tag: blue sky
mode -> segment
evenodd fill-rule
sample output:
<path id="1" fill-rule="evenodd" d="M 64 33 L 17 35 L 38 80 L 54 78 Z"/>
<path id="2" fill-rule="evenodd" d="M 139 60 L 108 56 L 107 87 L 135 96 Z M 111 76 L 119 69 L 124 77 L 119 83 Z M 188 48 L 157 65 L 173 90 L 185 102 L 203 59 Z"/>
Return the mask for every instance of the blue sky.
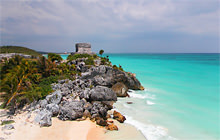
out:
<path id="1" fill-rule="evenodd" d="M 107 52 L 116 53 L 146 52 L 171 53 L 203 52 L 207 53 L 214 52 L 219 52 L 219 19 L 220 13 L 219 0 L 0 0 L 0 41 L 0 45 L 14 45 L 25 46 L 40 51 L 62 52 L 67 51 L 75 51 L 75 43 L 80 42 L 91 42 L 93 51 L 98 52 L 98 50 L 103 49 Z"/>

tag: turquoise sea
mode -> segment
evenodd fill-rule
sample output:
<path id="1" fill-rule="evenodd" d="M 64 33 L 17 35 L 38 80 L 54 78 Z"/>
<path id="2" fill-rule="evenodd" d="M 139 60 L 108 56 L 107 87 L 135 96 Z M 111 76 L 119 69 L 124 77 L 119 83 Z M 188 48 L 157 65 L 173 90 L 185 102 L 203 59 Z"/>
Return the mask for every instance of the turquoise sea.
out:
<path id="1" fill-rule="evenodd" d="M 145 91 L 129 91 L 131 98 L 119 98 L 117 103 L 114 105 L 116 110 L 118 110 L 124 114 L 127 118 L 126 123 L 132 124 L 143 133 L 148 140 L 167 140 L 171 139 L 188 140 L 220 140 L 220 54 L 107 54 L 114 65 L 121 65 L 125 71 L 129 71 L 136 74 L 137 77 L 145 88 Z M 126 104 L 127 100 L 133 102 L 133 104 Z"/>

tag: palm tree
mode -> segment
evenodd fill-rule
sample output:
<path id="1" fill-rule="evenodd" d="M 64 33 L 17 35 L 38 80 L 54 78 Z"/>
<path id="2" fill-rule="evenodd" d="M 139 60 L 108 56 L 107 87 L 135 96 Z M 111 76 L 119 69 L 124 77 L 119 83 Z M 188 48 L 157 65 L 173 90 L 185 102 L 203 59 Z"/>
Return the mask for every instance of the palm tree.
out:
<path id="1" fill-rule="evenodd" d="M 102 55 L 104 52 L 105 51 L 101 49 L 99 52 L 100 55 L 102 56 Z"/>
<path id="2" fill-rule="evenodd" d="M 19 65 L 18 65 L 9 71 L 9 73 L 7 73 L 5 78 L 2 81 L 3 88 L 1 90 L 6 92 L 8 93 L 6 106 L 9 105 L 14 98 L 19 95 L 26 94 L 27 94 L 26 90 L 32 86 L 33 82 L 39 82 L 40 77 L 41 79 L 41 74 L 38 73 L 38 69 L 36 67 L 36 63 L 32 61 L 29 61 L 25 60 Z M 11 90 L 8 89 L 11 88 Z"/>

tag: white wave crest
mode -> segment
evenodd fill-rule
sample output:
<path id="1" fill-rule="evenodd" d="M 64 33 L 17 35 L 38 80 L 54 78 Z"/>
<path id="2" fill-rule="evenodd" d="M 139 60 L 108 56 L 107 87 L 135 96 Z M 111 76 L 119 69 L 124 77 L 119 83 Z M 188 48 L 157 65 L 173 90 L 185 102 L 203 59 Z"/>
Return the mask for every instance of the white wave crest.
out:
<path id="1" fill-rule="evenodd" d="M 155 99 L 155 96 L 153 95 L 148 94 L 150 93 L 145 92 L 142 94 L 136 93 L 136 91 L 130 90 L 129 91 L 131 92 L 127 93 L 131 96 L 130 97 L 142 99 L 147 99 L 145 98 L 151 99 Z"/>
<path id="2" fill-rule="evenodd" d="M 155 103 L 151 101 L 147 100 L 146 103 L 149 105 L 154 105 Z"/>
<path id="3" fill-rule="evenodd" d="M 140 130 L 145 137 L 146 139 L 151 140 L 177 140 L 177 139 L 172 137 L 168 135 L 167 131 L 168 131 L 167 129 L 160 126 L 157 126 L 149 124 L 150 125 L 144 124 L 142 123 L 133 119 L 132 117 L 126 116 L 126 121 L 124 122 L 130 124 L 134 126 L 139 130 Z"/>

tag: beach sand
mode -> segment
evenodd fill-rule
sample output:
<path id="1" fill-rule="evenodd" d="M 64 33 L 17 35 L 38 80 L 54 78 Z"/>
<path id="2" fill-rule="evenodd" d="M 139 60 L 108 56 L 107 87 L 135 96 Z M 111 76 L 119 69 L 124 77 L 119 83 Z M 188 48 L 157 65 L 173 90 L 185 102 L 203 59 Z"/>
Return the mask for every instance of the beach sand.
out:
<path id="1" fill-rule="evenodd" d="M 52 118 L 52 126 L 48 127 L 41 127 L 33 121 L 35 116 L 32 112 L 32 114 L 26 112 L 17 115 L 12 118 L 15 122 L 13 124 L 15 128 L 16 129 L 8 130 L 2 130 L 2 126 L 0 126 L 0 137 L 4 138 L 7 140 L 135 140 L 146 140 L 140 131 L 139 131 L 134 127 L 130 125 L 126 124 L 122 124 L 112 119 L 119 129 L 119 131 L 109 131 L 102 127 L 97 125 L 93 122 L 88 119 L 89 120 L 79 121 L 62 121 L 55 117 Z M 0 120 L 2 120 L 6 119 L 6 114 L 4 117 L 0 116 Z"/>
<path id="2" fill-rule="evenodd" d="M 29 114 L 25 113 L 22 113 L 12 118 L 16 122 L 11 125 L 14 125 L 15 129 L 9 130 L 4 130 L 4 132 L 1 128 L 4 126 L 0 126 L 0 133 L 0 137 L 4 138 L 8 140 L 102 140 L 106 139 L 105 136 L 105 129 L 99 126 L 98 126 L 93 122 L 89 120 L 79 121 L 62 121 L 55 117 L 52 118 L 52 126 L 48 127 L 41 127 L 33 122 L 33 120 L 34 116 L 32 114 L 32 117 L 28 118 Z M 1 117 L 0 120 L 7 119 L 2 117 Z"/>

